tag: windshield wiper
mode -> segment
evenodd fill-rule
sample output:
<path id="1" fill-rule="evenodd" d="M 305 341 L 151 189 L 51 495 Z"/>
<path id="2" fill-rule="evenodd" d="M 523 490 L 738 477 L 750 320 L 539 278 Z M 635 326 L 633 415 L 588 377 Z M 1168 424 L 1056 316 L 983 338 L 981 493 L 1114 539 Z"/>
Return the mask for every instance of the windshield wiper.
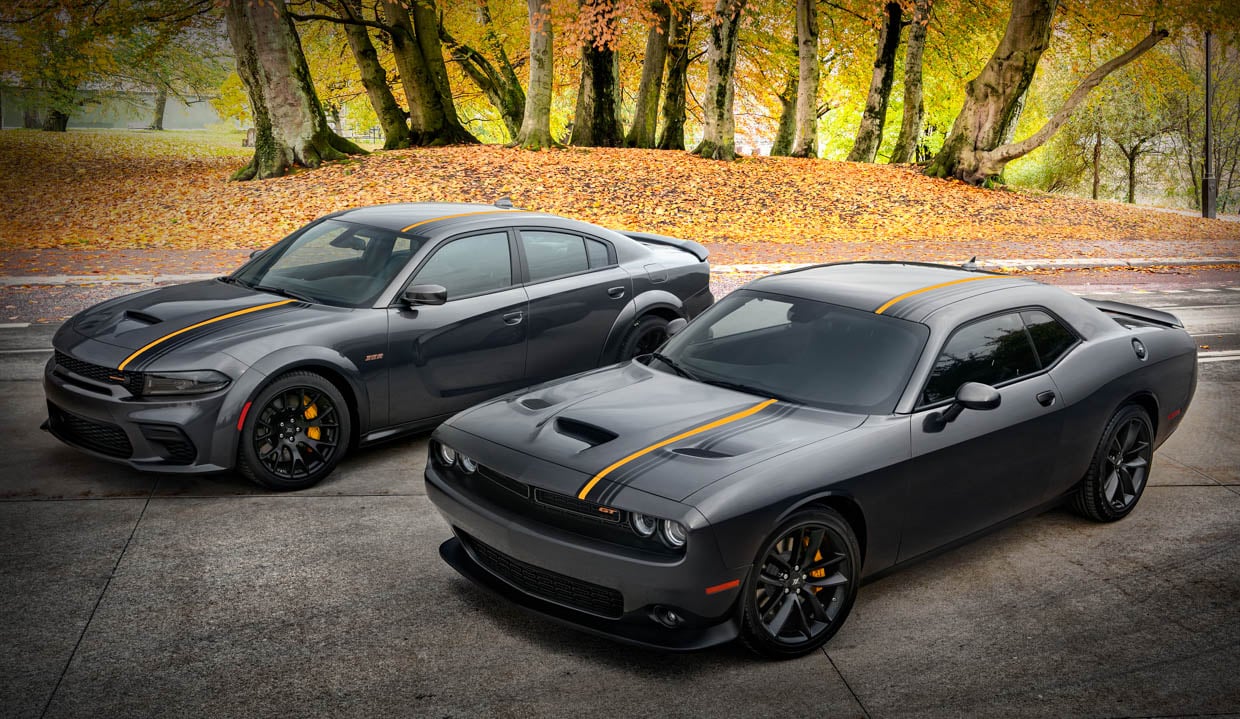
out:
<path id="1" fill-rule="evenodd" d="M 701 381 L 698 377 L 665 355 L 658 352 L 650 352 L 649 356 L 662 362 L 672 369 L 675 373 L 685 378 L 695 381 Z"/>
<path id="2" fill-rule="evenodd" d="M 314 304 L 318 304 L 318 300 L 295 291 L 283 288 L 261 285 L 256 285 L 249 288 L 259 291 L 266 292 L 283 296 Z"/>
<path id="3" fill-rule="evenodd" d="M 792 397 L 775 393 L 767 389 L 725 380 L 709 379 L 702 379 L 701 381 L 706 384 L 719 387 L 759 396 L 763 396 L 781 401 L 801 404 L 802 401 Z"/>

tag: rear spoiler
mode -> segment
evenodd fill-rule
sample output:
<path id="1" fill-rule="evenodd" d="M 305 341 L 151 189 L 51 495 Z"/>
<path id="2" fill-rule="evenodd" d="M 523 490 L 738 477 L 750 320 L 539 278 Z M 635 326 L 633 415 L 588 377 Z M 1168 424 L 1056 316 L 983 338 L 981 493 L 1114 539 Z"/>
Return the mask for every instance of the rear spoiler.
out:
<path id="1" fill-rule="evenodd" d="M 1104 313 L 1129 317 L 1151 323 L 1168 327 L 1183 329 L 1183 324 L 1175 315 L 1162 311 L 1129 304 L 1110 301 L 1098 300 L 1086 298 L 1086 301 Z"/>
<path id="2" fill-rule="evenodd" d="M 621 231 L 617 231 L 636 241 L 673 247 L 692 254 L 700 261 L 706 261 L 709 254 L 708 249 L 696 242 L 656 234 Z"/>

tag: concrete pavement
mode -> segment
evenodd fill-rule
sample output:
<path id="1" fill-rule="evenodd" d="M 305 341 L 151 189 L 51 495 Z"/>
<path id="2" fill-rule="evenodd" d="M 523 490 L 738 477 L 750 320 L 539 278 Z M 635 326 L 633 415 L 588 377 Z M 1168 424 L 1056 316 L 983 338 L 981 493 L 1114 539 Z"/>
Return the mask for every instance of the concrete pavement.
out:
<path id="1" fill-rule="evenodd" d="M 1151 483 L 1134 514 L 1120 523 L 1099 526 L 1057 509 L 865 586 L 850 620 L 823 652 L 792 662 L 762 663 L 735 646 L 683 657 L 635 650 L 576 633 L 501 604 L 456 576 L 436 555 L 449 529 L 429 506 L 420 483 L 426 440 L 415 438 L 356 454 L 320 487 L 293 495 L 271 495 L 233 476 L 191 479 L 142 475 L 82 456 L 35 429 L 44 413 L 37 377 L 47 352 L 0 354 L 0 458 L 0 707 L 4 716 L 660 716 L 1052 716 L 1135 717 L 1240 714 L 1240 425 L 1236 421 L 1240 360 L 1202 363 L 1201 385 L 1183 427 L 1156 455 Z M 1240 348 L 1240 291 L 1112 294 L 1106 298 L 1171 308 L 1211 348 Z M 0 351 L 46 347 L 50 326 L 0 330 Z"/>

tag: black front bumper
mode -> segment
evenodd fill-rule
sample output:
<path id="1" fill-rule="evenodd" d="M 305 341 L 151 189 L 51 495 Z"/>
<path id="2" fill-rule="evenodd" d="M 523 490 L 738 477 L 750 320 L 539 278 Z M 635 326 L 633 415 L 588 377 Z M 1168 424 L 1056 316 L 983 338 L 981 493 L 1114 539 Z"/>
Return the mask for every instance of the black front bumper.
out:
<path id="1" fill-rule="evenodd" d="M 613 620 L 574 610 L 543 599 L 519 589 L 481 565 L 457 536 L 440 544 L 440 556 L 460 574 L 486 589 L 522 608 L 566 626 L 623 643 L 650 649 L 683 652 L 701 650 L 733 641 L 739 634 L 739 624 L 733 619 L 699 628 L 669 629 L 654 622 L 644 612 L 625 618 Z"/>

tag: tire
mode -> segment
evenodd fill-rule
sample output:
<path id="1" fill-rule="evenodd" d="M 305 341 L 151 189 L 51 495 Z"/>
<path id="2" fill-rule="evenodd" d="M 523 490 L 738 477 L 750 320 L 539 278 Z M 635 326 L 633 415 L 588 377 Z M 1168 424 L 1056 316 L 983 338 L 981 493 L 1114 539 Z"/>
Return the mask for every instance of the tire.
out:
<path id="1" fill-rule="evenodd" d="M 860 548 L 852 528 L 837 512 L 826 507 L 794 513 L 769 536 L 755 558 L 754 567 L 744 585 L 741 639 L 744 645 L 759 655 L 774 659 L 787 659 L 802 656 L 821 648 L 844 623 L 854 603 L 860 583 Z M 802 548 L 800 554 L 793 552 L 798 546 Z M 823 550 L 828 550 L 831 556 L 824 556 Z"/>
<path id="2" fill-rule="evenodd" d="M 636 320 L 625 335 L 617 352 L 616 361 L 622 362 L 656 350 L 668 339 L 667 328 L 670 321 L 655 315 L 644 315 Z"/>
<path id="3" fill-rule="evenodd" d="M 1127 516 L 1135 507 L 1148 483 L 1153 451 L 1153 427 L 1147 412 L 1138 405 L 1130 404 L 1120 408 L 1107 424 L 1092 458 L 1090 467 L 1072 499 L 1072 508 L 1083 516 L 1098 522 L 1112 522 Z"/>
<path id="4" fill-rule="evenodd" d="M 283 374 L 263 388 L 251 403 L 242 429 L 237 466 L 241 475 L 271 490 L 288 491 L 304 489 L 315 485 L 333 471 L 346 452 L 351 434 L 351 424 L 346 400 L 333 384 L 318 374 L 300 371 Z"/>

